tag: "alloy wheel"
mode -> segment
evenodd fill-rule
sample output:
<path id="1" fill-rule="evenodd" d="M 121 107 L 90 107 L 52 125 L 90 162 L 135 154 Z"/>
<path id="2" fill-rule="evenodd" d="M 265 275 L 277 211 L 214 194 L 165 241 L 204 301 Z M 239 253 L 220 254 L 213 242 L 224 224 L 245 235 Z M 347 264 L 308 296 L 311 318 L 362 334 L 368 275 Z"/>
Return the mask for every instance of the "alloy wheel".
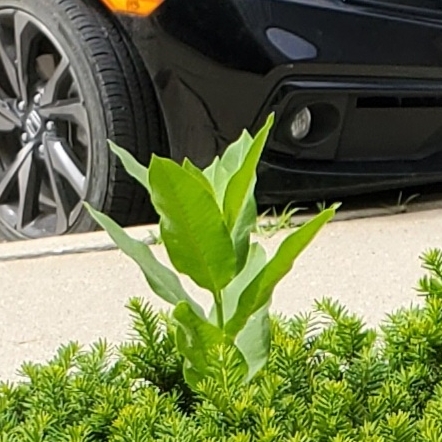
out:
<path id="1" fill-rule="evenodd" d="M 0 10 L 0 223 L 15 236 L 32 238 L 67 233 L 72 227 L 82 211 L 82 201 L 86 198 L 91 166 L 91 128 L 81 89 L 67 55 L 43 23 L 24 11 L 9 8 Z"/>

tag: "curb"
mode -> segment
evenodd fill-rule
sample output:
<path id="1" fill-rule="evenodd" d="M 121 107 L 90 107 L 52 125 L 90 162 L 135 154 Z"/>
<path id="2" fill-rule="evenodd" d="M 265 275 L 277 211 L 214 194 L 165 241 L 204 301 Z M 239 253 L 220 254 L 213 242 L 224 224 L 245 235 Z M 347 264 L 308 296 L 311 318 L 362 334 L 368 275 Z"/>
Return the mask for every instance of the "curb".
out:
<path id="1" fill-rule="evenodd" d="M 329 223 L 333 223 L 360 220 L 364 219 L 389 217 L 399 215 L 440 210 L 442 209 L 442 195 L 440 200 L 415 203 L 409 206 L 401 205 L 394 206 L 376 207 L 343 210 L 343 209 L 338 210 L 335 217 Z M 294 227 L 299 226 L 308 221 L 319 212 L 309 210 L 308 211 L 294 215 L 291 219 L 291 225 Z M 271 216 L 263 218 L 259 224 L 259 226 L 265 226 L 276 222 L 276 218 Z"/>
<path id="2" fill-rule="evenodd" d="M 29 241 L 21 241 L 0 243 L 0 263 L 11 261 L 35 259 L 53 256 L 58 256 L 117 250 L 117 248 L 106 232 L 102 231 L 88 233 L 45 238 Z M 442 200 L 414 203 L 408 207 L 399 205 L 380 208 L 375 208 L 340 210 L 331 222 L 344 222 L 370 218 L 378 218 L 422 211 L 442 210 Z M 127 233 L 134 238 L 147 244 L 155 244 L 158 233 L 158 225 L 153 224 L 128 228 Z M 309 220 L 316 212 L 310 211 L 303 214 L 298 214 L 291 218 L 291 226 L 298 226 Z M 270 216 L 262 219 L 259 225 L 263 226 L 275 223 L 275 218 Z"/>
<path id="3" fill-rule="evenodd" d="M 116 250 L 117 248 L 106 232 L 102 231 L 88 233 L 45 238 L 28 241 L 24 241 L 8 242 L 0 244 L 0 263 L 3 262 L 41 258 L 52 256 L 59 256 L 95 252 Z M 128 228 L 127 233 L 134 238 L 152 245 L 155 241 L 154 237 L 158 231 L 158 225 L 148 225 L 138 227 Z"/>

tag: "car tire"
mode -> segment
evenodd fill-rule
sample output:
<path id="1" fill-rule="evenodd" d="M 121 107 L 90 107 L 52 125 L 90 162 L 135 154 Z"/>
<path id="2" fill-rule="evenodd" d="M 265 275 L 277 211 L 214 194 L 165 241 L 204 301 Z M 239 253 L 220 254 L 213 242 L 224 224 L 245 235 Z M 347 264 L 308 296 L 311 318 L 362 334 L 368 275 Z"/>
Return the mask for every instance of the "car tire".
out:
<path id="1" fill-rule="evenodd" d="M 45 57 L 53 56 L 53 73 L 42 79 L 37 66 L 27 75 L 26 86 L 14 85 L 14 78 L 20 78 L 20 71 L 8 78 L 8 86 L 0 85 L 7 93 L 0 97 L 0 106 L 6 106 L 5 121 L 0 121 L 0 230 L 8 239 L 31 238 L 60 234 L 90 231 L 95 225 L 81 204 L 85 200 L 124 226 L 144 222 L 154 218 L 154 211 L 149 203 L 146 191 L 129 177 L 116 157 L 109 152 L 106 139 L 110 139 L 128 150 L 143 164 L 147 164 L 152 152 L 161 152 L 161 134 L 159 110 L 149 77 L 138 54 L 116 19 L 99 2 L 79 0 L 1 0 L 0 5 L 0 78 L 5 75 L 9 59 L 14 59 L 14 47 L 21 47 L 21 52 L 15 49 L 15 57 L 24 50 L 19 41 L 30 41 L 29 59 L 15 64 L 30 67 L 35 59 L 36 66 Z M 69 64 L 69 80 L 63 79 L 66 84 L 56 90 L 64 97 L 47 106 L 38 97 L 50 95 L 46 89 L 54 90 L 49 85 L 62 61 Z M 88 118 L 64 114 L 62 100 L 80 101 Z M 17 166 L 16 156 L 20 153 L 27 158 L 14 177 L 11 168 Z M 43 121 L 45 127 L 31 126 L 39 119 Z M 31 178 L 36 185 L 27 187 L 23 182 L 31 183 Z M 66 159 L 67 165 L 59 164 L 61 157 Z M 37 86 L 30 84 L 34 76 Z M 37 186 L 40 193 L 33 195 Z"/>

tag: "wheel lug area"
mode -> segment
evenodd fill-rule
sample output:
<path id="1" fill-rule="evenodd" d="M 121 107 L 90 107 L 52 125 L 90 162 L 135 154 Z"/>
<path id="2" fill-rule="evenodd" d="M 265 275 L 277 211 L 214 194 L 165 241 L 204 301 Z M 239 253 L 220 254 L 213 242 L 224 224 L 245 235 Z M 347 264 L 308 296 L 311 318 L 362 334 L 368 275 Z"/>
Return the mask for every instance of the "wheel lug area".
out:
<path id="1" fill-rule="evenodd" d="M 19 101 L 17 105 L 18 110 L 21 112 L 25 112 L 27 107 L 27 105 L 25 101 Z"/>
<path id="2" fill-rule="evenodd" d="M 39 104 L 41 103 L 42 96 L 41 92 L 37 92 L 29 105 L 23 101 L 17 102 L 17 109 L 22 110 L 21 121 L 22 119 L 22 127 L 20 137 L 21 142 L 23 146 L 28 143 L 32 143 L 38 157 L 40 157 L 37 151 L 40 149 L 39 146 L 47 135 L 53 136 L 57 136 L 57 126 L 55 121 L 46 119 L 40 112 L 40 108 Z"/>
<path id="3" fill-rule="evenodd" d="M 56 129 L 56 125 L 54 121 L 47 121 L 45 126 L 47 131 L 52 132 L 54 132 Z"/>
<path id="4" fill-rule="evenodd" d="M 39 93 L 37 93 L 33 98 L 33 100 L 34 104 L 38 106 L 39 105 L 41 104 L 42 95 Z"/>
<path id="5" fill-rule="evenodd" d="M 24 132 L 23 132 L 20 137 L 22 142 L 25 143 L 27 143 L 29 141 L 29 137 L 28 133 Z"/>
<path id="6" fill-rule="evenodd" d="M 40 144 L 37 149 L 38 156 L 42 159 L 44 158 L 45 154 L 45 148 L 43 144 Z"/>

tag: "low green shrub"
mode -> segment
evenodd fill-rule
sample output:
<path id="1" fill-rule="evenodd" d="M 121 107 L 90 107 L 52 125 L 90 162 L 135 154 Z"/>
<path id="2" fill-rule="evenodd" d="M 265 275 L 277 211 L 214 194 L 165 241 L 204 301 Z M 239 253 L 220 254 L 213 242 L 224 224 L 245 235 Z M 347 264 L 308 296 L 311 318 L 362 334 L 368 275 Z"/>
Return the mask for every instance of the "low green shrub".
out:
<path id="1" fill-rule="evenodd" d="M 432 251 L 425 254 L 424 263 L 430 274 L 421 280 L 419 287 L 423 300 L 422 305 L 399 310 L 388 316 L 378 331 L 366 328 L 361 319 L 329 299 L 317 302 L 312 314 L 286 319 L 272 317 L 272 341 L 270 357 L 265 368 L 248 384 L 240 384 L 241 370 L 231 349 L 221 346 L 214 348 L 211 355 L 212 376 L 200 383 L 196 391 L 190 390 L 183 377 L 182 360 L 174 343 L 175 325 L 169 316 L 157 314 L 140 299 L 132 299 L 128 306 L 133 318 L 132 335 L 129 341 L 115 349 L 101 340 L 89 350 L 82 350 L 76 342 L 62 347 L 54 359 L 43 365 L 27 363 L 22 366 L 23 383 L 0 385 L 0 442 L 146 442 L 150 441 L 187 442 L 225 441 L 238 442 L 333 442 L 367 441 L 374 442 L 442 441 L 442 251 Z"/>
<path id="2" fill-rule="evenodd" d="M 273 257 L 268 261 L 262 246 L 250 242 L 250 234 L 256 222 L 256 205 L 253 195 L 257 165 L 272 121 L 272 117 L 254 139 L 247 132 L 206 170 L 200 171 L 187 160 L 181 167 L 171 161 L 154 157 L 149 169 L 143 168 L 118 147 L 113 148 L 133 176 L 148 188 L 160 216 L 161 236 L 176 272 L 185 274 L 213 295 L 213 305 L 209 317 L 183 288 L 177 274 L 156 260 L 148 246 L 132 239 L 110 219 L 90 208 L 92 214 L 109 232 L 124 252 L 137 261 L 153 291 L 174 306 L 171 316 L 155 313 L 142 299 L 133 299 L 127 304 L 133 318 L 132 335 L 128 342 L 115 348 L 102 340 L 86 351 L 75 342 L 62 347 L 54 358 L 46 364 L 25 363 L 22 367 L 23 382 L 0 384 L 0 442 L 352 442 L 440 442 L 442 438 L 442 251 L 434 250 L 423 255 L 424 265 L 429 274 L 420 281 L 419 289 L 424 301 L 422 305 L 400 310 L 386 318 L 379 331 L 367 329 L 361 319 L 330 299 L 317 302 L 312 314 L 287 319 L 271 317 L 269 311 L 273 289 L 323 225 L 334 216 L 335 205 L 287 236 Z"/>

